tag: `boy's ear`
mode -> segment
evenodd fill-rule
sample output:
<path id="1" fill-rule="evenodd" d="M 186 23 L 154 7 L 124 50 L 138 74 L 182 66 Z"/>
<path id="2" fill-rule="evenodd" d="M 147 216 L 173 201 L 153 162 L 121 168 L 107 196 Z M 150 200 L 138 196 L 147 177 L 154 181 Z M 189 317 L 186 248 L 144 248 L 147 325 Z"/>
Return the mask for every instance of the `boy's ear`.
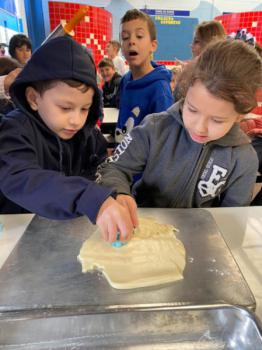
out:
<path id="1" fill-rule="evenodd" d="M 28 86 L 25 91 L 25 93 L 26 99 L 30 106 L 32 110 L 36 111 L 38 110 L 38 106 L 37 99 L 39 97 L 39 93 L 33 88 L 34 87 Z"/>
<path id="2" fill-rule="evenodd" d="M 153 40 L 152 43 L 152 52 L 151 53 L 155 52 L 157 50 L 158 44 L 157 40 Z"/>

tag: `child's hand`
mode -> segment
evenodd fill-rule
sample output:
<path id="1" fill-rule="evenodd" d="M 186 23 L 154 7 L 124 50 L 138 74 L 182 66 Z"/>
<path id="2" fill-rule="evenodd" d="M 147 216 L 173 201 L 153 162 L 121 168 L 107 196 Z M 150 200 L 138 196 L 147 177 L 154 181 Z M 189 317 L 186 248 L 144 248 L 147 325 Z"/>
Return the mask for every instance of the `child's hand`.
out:
<path id="1" fill-rule="evenodd" d="M 114 199 L 112 197 L 108 197 L 104 202 L 100 208 L 97 217 L 96 223 L 100 229 L 102 233 L 103 239 L 106 241 L 112 242 L 116 240 L 117 234 L 120 231 L 120 240 L 126 241 L 130 239 L 133 233 L 134 228 L 130 214 L 128 209 L 120 204 Z"/>
<path id="2" fill-rule="evenodd" d="M 249 119 L 244 119 L 240 124 L 241 128 L 247 135 L 251 136 L 262 135 L 262 117 L 258 115 L 257 118 Z"/>
<path id="3" fill-rule="evenodd" d="M 127 208 L 131 217 L 132 223 L 134 228 L 138 227 L 137 207 L 137 205 L 134 199 L 134 198 L 129 195 L 119 194 L 121 195 L 117 195 L 117 199 L 116 197 L 117 202 L 121 204 L 123 207 Z"/>
<path id="4" fill-rule="evenodd" d="M 5 77 L 4 82 L 4 89 L 7 95 L 8 93 L 9 95 L 9 88 L 10 86 L 16 78 L 19 73 L 20 73 L 22 69 L 21 68 L 17 68 L 13 70 Z"/>

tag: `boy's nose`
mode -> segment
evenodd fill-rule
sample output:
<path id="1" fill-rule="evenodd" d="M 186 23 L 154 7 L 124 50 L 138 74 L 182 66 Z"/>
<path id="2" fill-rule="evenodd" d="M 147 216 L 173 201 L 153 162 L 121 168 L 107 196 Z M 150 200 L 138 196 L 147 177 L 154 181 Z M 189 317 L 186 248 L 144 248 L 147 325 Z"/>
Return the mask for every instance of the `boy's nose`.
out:
<path id="1" fill-rule="evenodd" d="M 208 128 L 207 123 L 204 119 L 203 121 L 201 117 L 196 124 L 196 133 L 200 135 L 203 134 L 203 135 L 207 132 Z"/>
<path id="2" fill-rule="evenodd" d="M 70 125 L 75 126 L 79 126 L 77 125 L 81 124 L 82 118 L 81 113 L 77 111 L 73 112 L 75 113 L 72 113 L 69 119 L 69 121 Z"/>
<path id="3" fill-rule="evenodd" d="M 135 35 L 131 35 L 129 39 L 129 46 L 134 44 L 135 42 Z"/>

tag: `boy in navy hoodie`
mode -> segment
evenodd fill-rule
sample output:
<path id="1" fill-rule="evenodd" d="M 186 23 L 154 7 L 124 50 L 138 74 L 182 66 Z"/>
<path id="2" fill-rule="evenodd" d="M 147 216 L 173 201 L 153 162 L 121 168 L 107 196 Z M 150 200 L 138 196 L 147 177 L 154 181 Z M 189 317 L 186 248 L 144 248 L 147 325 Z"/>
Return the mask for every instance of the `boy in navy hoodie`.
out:
<path id="1" fill-rule="evenodd" d="M 150 60 L 153 53 L 157 49 L 156 30 L 153 20 L 146 14 L 136 9 L 133 9 L 126 12 L 121 21 L 121 41 L 122 51 L 129 65 L 129 72 L 124 75 L 120 84 L 120 110 L 115 135 L 116 142 L 120 143 L 125 135 L 135 126 L 139 124 L 147 114 L 155 113 L 164 111 L 172 105 L 173 99 L 170 86 L 171 78 L 171 72 L 162 65 L 158 65 Z"/>
<path id="2" fill-rule="evenodd" d="M 112 216 L 120 217 L 119 212 L 127 218 L 118 222 L 118 226 L 123 234 L 120 239 L 128 238 L 133 230 L 133 226 L 125 208 L 118 204 L 113 197 L 114 192 L 93 182 L 98 164 L 106 158 L 106 142 L 99 130 L 95 126 L 99 116 L 100 94 L 97 86 L 95 66 L 91 56 L 84 48 L 69 37 L 65 36 L 50 40 L 36 51 L 10 88 L 11 97 L 18 108 L 3 118 L 0 128 L 0 213 L 17 213 L 32 212 L 53 219 L 68 219 L 85 215 L 94 223 L 98 224 L 102 231 L 105 240 L 112 241 L 115 233 L 113 228 L 109 231 L 103 227 L 104 216 Z"/>

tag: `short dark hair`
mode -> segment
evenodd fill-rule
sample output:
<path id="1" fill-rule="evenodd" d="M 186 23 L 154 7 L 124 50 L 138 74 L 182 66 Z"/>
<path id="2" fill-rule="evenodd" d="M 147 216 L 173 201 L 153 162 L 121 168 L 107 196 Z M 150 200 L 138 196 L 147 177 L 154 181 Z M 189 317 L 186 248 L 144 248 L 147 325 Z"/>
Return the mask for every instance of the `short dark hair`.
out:
<path id="1" fill-rule="evenodd" d="M 119 51 L 121 47 L 121 45 L 119 41 L 115 40 L 111 40 L 107 43 L 110 44 Z"/>
<path id="2" fill-rule="evenodd" d="M 110 67 L 114 69 L 115 69 L 115 68 L 114 64 L 112 60 L 108 58 L 104 58 L 99 62 L 98 67 L 101 68 L 106 67 Z"/>
<path id="3" fill-rule="evenodd" d="M 17 68 L 22 68 L 22 65 L 16 60 L 10 57 L 0 57 L 0 76 L 6 75 Z"/>
<path id="4" fill-rule="evenodd" d="M 88 86 L 84 83 L 80 81 L 72 79 L 64 79 L 58 80 L 49 80 L 37 81 L 30 84 L 40 95 L 43 95 L 45 91 L 46 91 L 52 88 L 58 84 L 58 83 L 62 82 L 70 86 L 70 87 L 77 88 L 83 93 L 87 91 L 90 87 Z"/>
<path id="5" fill-rule="evenodd" d="M 143 12 L 136 9 L 131 9 L 130 11 L 129 9 L 121 19 L 121 24 L 134 20 L 139 19 L 145 21 L 147 24 L 150 35 L 151 41 L 156 40 L 156 28 L 154 22 L 150 16 Z"/>
<path id="6" fill-rule="evenodd" d="M 11 37 L 9 44 L 9 53 L 12 58 L 16 58 L 15 50 L 16 48 L 20 48 L 24 45 L 26 45 L 28 49 L 30 49 L 32 52 L 32 46 L 31 42 L 27 36 L 23 34 L 17 34 Z"/>

